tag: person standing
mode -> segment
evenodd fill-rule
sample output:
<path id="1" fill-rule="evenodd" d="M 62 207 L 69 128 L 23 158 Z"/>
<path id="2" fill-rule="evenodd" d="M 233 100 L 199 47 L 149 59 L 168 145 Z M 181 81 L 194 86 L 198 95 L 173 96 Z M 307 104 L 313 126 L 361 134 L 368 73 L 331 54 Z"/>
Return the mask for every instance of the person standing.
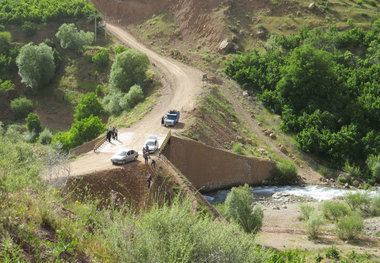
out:
<path id="1" fill-rule="evenodd" d="M 148 165 L 148 157 L 147 153 L 143 153 L 143 157 L 145 160 L 145 165 Z"/>
<path id="2" fill-rule="evenodd" d="M 111 132 L 109 129 L 106 134 L 106 139 L 110 144 L 111 140 Z"/>
<path id="3" fill-rule="evenodd" d="M 151 168 L 154 169 L 156 168 L 156 162 L 154 158 L 151 158 Z"/>
<path id="4" fill-rule="evenodd" d="M 148 177 L 147 176 L 148 190 L 150 188 L 152 179 L 152 175 L 150 173 Z"/>
<path id="5" fill-rule="evenodd" d="M 164 122 L 165 116 L 162 116 L 161 121 L 161 125 L 164 125 Z"/>

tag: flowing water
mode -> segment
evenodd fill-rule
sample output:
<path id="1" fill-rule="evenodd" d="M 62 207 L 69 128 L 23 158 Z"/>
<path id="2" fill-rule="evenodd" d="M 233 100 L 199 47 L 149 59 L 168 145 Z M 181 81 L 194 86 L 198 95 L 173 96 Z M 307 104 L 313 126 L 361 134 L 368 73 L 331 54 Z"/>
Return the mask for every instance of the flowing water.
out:
<path id="1" fill-rule="evenodd" d="M 290 196 L 302 197 L 319 201 L 329 200 L 341 197 L 350 192 L 360 191 L 365 192 L 362 190 L 356 190 L 333 188 L 324 186 L 316 185 L 308 185 L 306 186 L 265 186 L 253 187 L 252 193 L 257 197 L 270 197 L 276 193 L 283 193 Z M 211 203 L 224 202 L 230 190 L 220 190 L 215 192 L 209 193 L 203 196 Z M 379 189 L 371 191 L 368 192 L 370 196 L 380 193 Z"/>

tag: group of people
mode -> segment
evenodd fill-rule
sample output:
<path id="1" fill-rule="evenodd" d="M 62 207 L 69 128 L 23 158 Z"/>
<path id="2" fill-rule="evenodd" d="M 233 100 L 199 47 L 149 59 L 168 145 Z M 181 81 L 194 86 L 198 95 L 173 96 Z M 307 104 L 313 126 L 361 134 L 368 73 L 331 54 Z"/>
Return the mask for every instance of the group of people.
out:
<path id="1" fill-rule="evenodd" d="M 110 127 L 107 132 L 106 135 L 106 140 L 109 142 L 111 142 L 111 137 L 114 140 L 118 140 L 118 130 L 114 127 Z"/>

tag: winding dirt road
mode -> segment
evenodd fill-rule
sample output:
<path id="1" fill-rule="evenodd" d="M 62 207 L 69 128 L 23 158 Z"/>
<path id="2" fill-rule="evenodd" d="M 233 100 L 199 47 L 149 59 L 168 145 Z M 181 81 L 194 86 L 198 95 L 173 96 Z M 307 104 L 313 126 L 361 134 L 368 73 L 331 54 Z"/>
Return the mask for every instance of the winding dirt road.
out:
<path id="1" fill-rule="evenodd" d="M 161 74 L 163 86 L 159 97 L 152 111 L 139 121 L 128 128 L 123 128 L 119 130 L 119 140 L 108 143 L 101 147 L 100 153 L 96 153 L 90 152 L 71 163 L 71 175 L 80 175 L 103 169 L 111 168 L 110 156 L 122 148 L 129 148 L 141 151 L 143 145 L 148 136 L 152 134 L 157 135 L 160 141 L 163 140 L 169 129 L 160 125 L 161 118 L 168 110 L 173 109 L 181 110 L 180 124 L 176 129 L 181 128 L 185 128 L 186 124 L 187 112 L 191 111 L 194 107 L 196 97 L 202 92 L 202 72 L 169 58 L 160 55 L 145 46 L 139 42 L 129 33 L 124 29 L 116 25 L 108 23 L 106 26 L 108 33 L 127 46 L 145 53 L 149 58 L 151 62 Z"/>

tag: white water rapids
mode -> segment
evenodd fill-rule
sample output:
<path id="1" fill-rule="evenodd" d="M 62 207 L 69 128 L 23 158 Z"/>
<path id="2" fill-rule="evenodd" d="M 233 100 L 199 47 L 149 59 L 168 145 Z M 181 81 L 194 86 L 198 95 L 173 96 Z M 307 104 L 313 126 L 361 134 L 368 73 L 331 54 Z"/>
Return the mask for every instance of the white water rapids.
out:
<path id="1" fill-rule="evenodd" d="M 350 192 L 360 191 L 364 192 L 364 190 L 360 190 L 340 189 L 317 185 L 308 185 L 306 186 L 265 186 L 253 187 L 252 193 L 256 196 L 264 196 L 269 197 L 276 193 L 282 193 L 287 194 L 291 196 L 302 197 L 316 200 L 321 201 L 329 200 L 341 197 Z M 211 203 L 223 202 L 230 191 L 231 190 L 220 190 L 203 196 Z M 368 191 L 369 195 L 372 196 L 380 193 L 380 189 L 375 189 L 377 190 Z"/>

